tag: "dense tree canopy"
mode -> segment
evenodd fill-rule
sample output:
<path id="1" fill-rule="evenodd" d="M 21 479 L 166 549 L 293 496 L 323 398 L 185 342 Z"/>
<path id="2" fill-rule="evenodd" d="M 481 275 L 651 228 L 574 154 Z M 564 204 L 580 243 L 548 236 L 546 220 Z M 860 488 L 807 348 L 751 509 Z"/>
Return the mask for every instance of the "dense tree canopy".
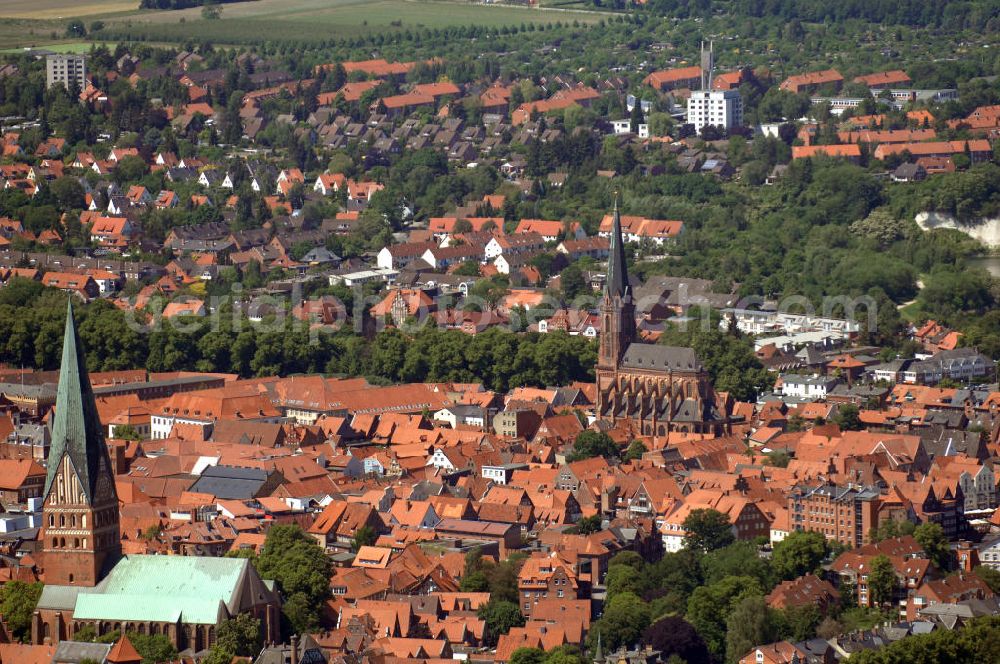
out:
<path id="1" fill-rule="evenodd" d="M 779 628 L 772 612 L 762 596 L 750 596 L 743 599 L 732 609 L 726 621 L 726 661 L 735 663 L 755 646 L 773 642 L 779 637 Z"/>
<path id="2" fill-rule="evenodd" d="M 511 628 L 523 626 L 525 621 L 518 604 L 503 600 L 496 600 L 492 598 L 480 608 L 477 615 L 486 623 L 486 642 L 493 645 L 500 636 L 509 632 Z"/>
<path id="3" fill-rule="evenodd" d="M 730 615 L 743 600 L 750 597 L 763 595 L 762 590 L 757 580 L 751 577 L 741 576 L 729 576 L 713 584 L 696 588 L 689 598 L 685 617 L 695 628 L 704 640 L 710 652 L 715 656 L 720 658 L 724 655 L 726 648 L 727 621 Z"/>
<path id="4" fill-rule="evenodd" d="M 829 547 L 826 538 L 820 533 L 814 532 L 796 531 L 789 534 L 781 541 L 774 544 L 771 562 L 775 572 L 782 580 L 792 580 L 805 574 L 814 573 L 818 571 L 822 562 L 829 553 Z"/>
<path id="5" fill-rule="evenodd" d="M 867 2 L 863 0 L 848 0 L 831 4 L 822 0 L 787 0 L 780 2 L 765 0 L 735 0 L 731 2 L 720 3 L 722 8 L 736 17 L 776 18 L 801 30 L 801 22 L 818 23 L 860 20 L 881 24 L 897 24 L 919 26 L 982 29 L 996 16 L 996 6 L 992 0 L 945 0 L 929 3 L 918 0 L 888 0 L 880 2 Z M 711 17 L 713 3 L 709 0 L 651 0 L 645 5 L 649 11 L 670 16 L 693 17 Z M 788 38 L 795 40 L 796 32 L 788 32 Z"/>
<path id="6" fill-rule="evenodd" d="M 157 664 L 167 661 L 171 661 L 177 656 L 178 652 L 168 637 L 161 634 L 153 635 L 141 634 L 137 632 L 128 632 L 127 637 L 142 658 L 143 664 Z"/>
<path id="7" fill-rule="evenodd" d="M 295 633 L 302 633 L 318 625 L 321 605 L 330 595 L 329 581 L 332 563 L 320 545 L 297 525 L 275 525 L 269 531 L 262 550 L 256 561 L 257 570 L 263 578 L 275 580 L 285 599 L 283 613 Z"/>
<path id="8" fill-rule="evenodd" d="M 619 455 L 619 448 L 607 433 L 588 430 L 579 433 L 574 441 L 573 451 L 568 458 L 569 462 L 595 457 L 614 458 Z"/>
<path id="9" fill-rule="evenodd" d="M 945 536 L 943 528 L 938 524 L 933 522 L 925 522 L 914 529 L 913 536 L 927 554 L 931 561 L 941 570 L 946 571 L 951 567 L 952 554 L 947 537 Z"/>
<path id="10" fill-rule="evenodd" d="M 717 510 L 700 508 L 692 510 L 685 519 L 682 526 L 685 532 L 685 548 L 705 553 L 728 546 L 734 541 L 735 537 L 728 517 Z"/>
<path id="11" fill-rule="evenodd" d="M 29 642 L 31 635 L 31 618 L 42 592 L 43 584 L 39 583 L 28 584 L 21 581 L 9 581 L 0 588 L 0 612 L 13 637 L 23 642 Z"/>
<path id="12" fill-rule="evenodd" d="M 674 655 L 687 662 L 703 662 L 709 660 L 709 654 L 704 642 L 693 626 L 681 617 L 669 616 L 656 621 L 645 630 L 642 637 L 643 643 L 661 652 L 661 659 L 665 661 Z"/>
<path id="13" fill-rule="evenodd" d="M 961 629 L 949 630 L 936 630 L 930 634 L 911 636 L 881 648 L 870 650 L 864 650 L 852 655 L 852 659 L 862 664 L 893 664 L 905 662 L 907 664 L 938 664 L 942 662 L 952 662 L 956 664 L 976 664 L 1000 659 L 1000 616 L 987 616 L 975 620 L 969 625 Z"/>
<path id="14" fill-rule="evenodd" d="M 626 591 L 617 594 L 608 600 L 601 618 L 594 622 L 588 635 L 588 647 L 592 652 L 599 634 L 602 640 L 602 647 L 612 651 L 621 646 L 631 646 L 639 642 L 641 636 L 650 623 L 650 606 L 634 593 Z"/>
<path id="15" fill-rule="evenodd" d="M 876 606 L 884 606 L 892 601 L 898 584 L 895 570 L 889 558 L 880 554 L 871 560 L 868 576 L 868 587 L 871 598 Z"/>
<path id="16" fill-rule="evenodd" d="M 573 336 L 560 332 L 545 334 L 518 334 L 494 328 L 472 338 L 459 330 L 442 330 L 429 325 L 408 338 L 393 328 L 378 333 L 372 341 L 353 333 L 349 325 L 341 331 L 311 337 L 307 326 L 287 315 L 261 326 L 242 318 L 235 328 L 231 311 L 224 311 L 215 323 L 208 318 L 148 323 L 101 300 L 74 308 L 90 371 L 145 368 L 151 371 L 184 370 L 233 372 L 245 376 L 327 372 L 370 376 L 380 379 L 405 382 L 482 381 L 487 388 L 505 391 L 512 385 L 563 385 L 575 380 L 592 380 L 596 354 L 595 344 L 582 336 Z M 65 312 L 66 294 L 17 277 L 0 292 L 0 362 L 51 370 L 58 367 Z"/>

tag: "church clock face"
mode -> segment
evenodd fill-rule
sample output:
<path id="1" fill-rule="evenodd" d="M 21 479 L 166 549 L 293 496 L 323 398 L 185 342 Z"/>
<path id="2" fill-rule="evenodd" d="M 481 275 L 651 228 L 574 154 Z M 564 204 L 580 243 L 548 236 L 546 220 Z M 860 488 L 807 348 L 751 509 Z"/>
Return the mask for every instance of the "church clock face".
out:
<path id="1" fill-rule="evenodd" d="M 111 479 L 105 473 L 101 473 L 98 478 L 96 483 L 94 501 L 97 504 L 101 504 L 114 501 L 115 499 L 114 491 Z"/>

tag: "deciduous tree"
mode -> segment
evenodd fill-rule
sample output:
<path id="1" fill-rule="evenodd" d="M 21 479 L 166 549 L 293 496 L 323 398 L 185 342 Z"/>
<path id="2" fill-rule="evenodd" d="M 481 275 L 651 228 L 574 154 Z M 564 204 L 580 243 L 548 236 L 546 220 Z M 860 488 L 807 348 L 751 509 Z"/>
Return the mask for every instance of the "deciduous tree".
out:
<path id="1" fill-rule="evenodd" d="M 599 620 L 594 623 L 588 636 L 588 646 L 591 650 L 595 647 L 598 634 L 602 637 L 602 646 L 613 651 L 621 646 L 630 647 L 638 643 L 642 634 L 651 621 L 649 605 L 632 592 L 621 592 L 610 599 L 607 603 L 603 614 Z"/>
<path id="2" fill-rule="evenodd" d="M 255 656 L 259 654 L 263 644 L 263 640 L 260 620 L 247 613 L 242 613 L 231 619 L 224 621 L 218 628 L 216 647 L 237 656 Z"/>
<path id="3" fill-rule="evenodd" d="M 951 566 L 951 552 L 948 541 L 941 526 L 933 522 L 926 522 L 916 527 L 913 533 L 913 537 L 921 546 L 935 565 L 942 570 L 948 570 Z"/>
<path id="4" fill-rule="evenodd" d="M 752 596 L 742 599 L 730 612 L 726 622 L 726 659 L 730 662 L 736 662 L 754 646 L 770 643 L 776 640 L 778 635 L 778 628 L 772 611 L 767 605 L 762 596 Z"/>
<path id="5" fill-rule="evenodd" d="M 726 648 L 726 626 L 729 615 L 743 599 L 753 596 L 761 596 L 763 593 L 758 581 L 752 577 L 740 576 L 726 578 L 713 584 L 696 588 L 689 598 L 685 617 L 695 628 L 704 640 L 711 653 L 720 658 L 724 655 Z"/>
<path id="6" fill-rule="evenodd" d="M 817 571 L 820 565 L 827 555 L 829 550 L 826 538 L 822 534 L 815 532 L 796 531 L 791 533 L 783 540 L 774 545 L 771 561 L 774 570 L 779 577 L 784 580 L 793 580 L 803 575 Z"/>
<path id="7" fill-rule="evenodd" d="M 692 625 L 682 618 L 677 616 L 668 616 L 653 623 L 643 633 L 642 642 L 661 652 L 661 661 L 676 656 L 686 662 L 705 662 L 709 660 L 709 653 L 704 641 Z"/>
<path id="8" fill-rule="evenodd" d="M 892 563 L 886 555 L 878 555 L 871 560 L 867 583 L 870 596 L 876 606 L 884 606 L 892 601 L 897 585 L 897 577 Z"/>
<path id="9" fill-rule="evenodd" d="M 502 600 L 496 600 L 492 599 L 478 610 L 478 615 L 486 624 L 486 641 L 494 646 L 499 636 L 508 633 L 511 628 L 523 626 L 525 621 L 517 604 Z"/>
<path id="10" fill-rule="evenodd" d="M 606 458 L 612 458 L 617 456 L 619 451 L 617 446 L 608 434 L 590 430 L 586 430 L 578 434 L 574 442 L 573 451 L 568 457 L 569 462 L 600 456 Z"/>
<path id="11" fill-rule="evenodd" d="M 713 509 L 695 509 L 686 517 L 682 525 L 685 532 L 685 547 L 696 551 L 707 552 L 727 546 L 735 540 L 731 525 L 727 516 Z"/>
<path id="12" fill-rule="evenodd" d="M 275 525 L 270 530 L 256 565 L 262 577 L 275 580 L 286 599 L 283 610 L 293 629 L 302 634 L 317 625 L 320 607 L 330 594 L 329 583 L 331 563 L 320 544 L 296 525 Z"/>
<path id="13" fill-rule="evenodd" d="M 44 585 L 39 582 L 30 584 L 19 581 L 10 581 L 0 588 L 0 614 L 15 638 L 23 642 L 27 642 L 31 635 L 31 619 Z"/>

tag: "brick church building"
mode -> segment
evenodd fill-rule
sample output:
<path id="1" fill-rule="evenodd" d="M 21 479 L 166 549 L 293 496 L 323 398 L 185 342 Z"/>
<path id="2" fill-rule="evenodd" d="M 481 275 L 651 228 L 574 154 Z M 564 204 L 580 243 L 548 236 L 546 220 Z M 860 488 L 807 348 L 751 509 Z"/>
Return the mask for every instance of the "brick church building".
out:
<path id="1" fill-rule="evenodd" d="M 707 373 L 692 348 L 640 343 L 636 339 L 636 309 L 627 269 L 620 217 L 616 201 L 613 217 L 610 249 L 605 286 L 600 312 L 601 331 L 596 371 L 597 411 L 601 420 L 615 424 L 628 423 L 637 434 L 663 437 L 669 432 L 706 433 L 722 434 L 729 430 L 729 413 L 731 406 L 714 393 Z"/>
<path id="2" fill-rule="evenodd" d="M 112 467 L 85 364 L 85 359 L 69 304 L 43 497 L 42 561 L 45 585 L 32 619 L 32 639 L 35 644 L 54 644 L 71 638 L 83 626 L 92 626 L 100 636 L 113 631 L 166 635 L 179 650 L 191 648 L 198 652 L 213 645 L 219 623 L 244 612 L 260 618 L 266 643 L 280 640 L 279 598 L 270 584 L 264 582 L 246 559 L 176 557 L 172 556 L 121 556 L 118 501 Z"/>

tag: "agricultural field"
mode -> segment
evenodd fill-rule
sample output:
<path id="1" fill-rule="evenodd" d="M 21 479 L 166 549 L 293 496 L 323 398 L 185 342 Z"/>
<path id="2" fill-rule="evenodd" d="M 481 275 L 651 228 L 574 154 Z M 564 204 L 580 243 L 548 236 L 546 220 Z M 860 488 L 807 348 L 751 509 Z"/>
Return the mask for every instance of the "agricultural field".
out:
<path id="1" fill-rule="evenodd" d="M 40 45 L 58 40 L 68 19 L 78 17 L 88 22 L 99 19 L 106 24 L 105 36 L 114 39 L 137 39 L 162 43 L 194 41 L 235 44 L 249 44 L 272 40 L 319 41 L 410 29 L 473 25 L 493 27 L 578 20 L 583 23 L 597 22 L 603 16 L 598 12 L 548 8 L 535 9 L 500 5 L 489 5 L 466 1 L 412 0 L 261 0 L 221 5 L 221 19 L 204 19 L 200 8 L 171 11 L 137 11 L 138 0 L 3 0 L 0 4 L 0 18 L 18 19 L 35 31 L 32 39 L 25 38 L 23 29 L 11 30 L 15 42 L 7 46 Z"/>
<path id="2" fill-rule="evenodd" d="M 503 26 L 534 22 L 552 22 L 576 19 L 582 22 L 597 22 L 601 15 L 592 13 L 541 10 L 507 6 L 485 5 L 466 2 L 440 2 L 425 0 L 261 0 L 257 1 L 223 5 L 221 20 L 204 20 L 199 9 L 165 12 L 152 12 L 109 21 L 108 30 L 118 32 L 124 29 L 133 35 L 156 41 L 189 40 L 209 40 L 225 43 L 250 43 L 265 40 L 294 40 L 315 41 L 357 36 L 361 34 L 420 28 L 437 28 L 460 25 Z"/>
<path id="3" fill-rule="evenodd" d="M 1 0 L 0 5 L 0 18 L 33 19 L 55 19 L 88 18 L 100 15 L 105 15 L 138 10 L 139 0 Z"/>
<path id="4" fill-rule="evenodd" d="M 24 47 L 42 47 L 49 48 L 64 43 L 80 43 L 79 38 L 65 38 L 66 21 L 60 20 L 47 20 L 7 19 L 0 16 L 0 43 L 5 51 L 18 50 Z"/>

